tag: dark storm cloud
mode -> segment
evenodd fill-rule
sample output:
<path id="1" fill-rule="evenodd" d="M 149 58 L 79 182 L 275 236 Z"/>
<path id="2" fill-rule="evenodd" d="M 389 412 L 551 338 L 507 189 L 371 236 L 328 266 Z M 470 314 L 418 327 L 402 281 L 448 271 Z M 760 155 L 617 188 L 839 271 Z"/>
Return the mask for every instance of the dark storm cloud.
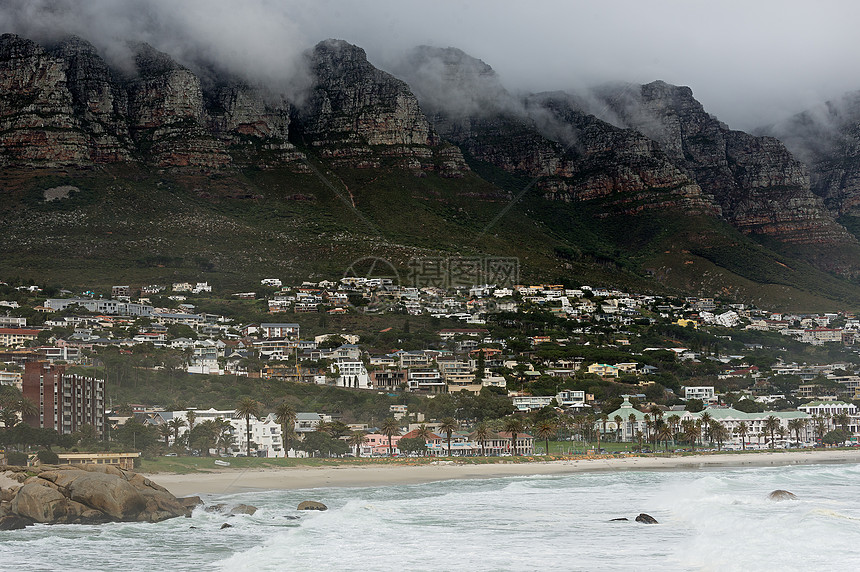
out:
<path id="1" fill-rule="evenodd" d="M 855 75 L 860 44 L 855 28 L 860 12 L 860 3 L 849 1 L 802 2 L 793 0 L 725 1 L 715 2 L 618 0 L 610 2 L 514 2 L 483 0 L 436 2 L 401 0 L 377 0 L 358 2 L 319 0 L 182 0 L 59 0 L 5 0 L 0 7 L 0 29 L 43 40 L 68 32 L 90 39 L 116 65 L 127 61 L 126 40 L 145 41 L 189 66 L 212 61 L 251 80 L 272 83 L 288 81 L 300 70 L 298 55 L 321 39 L 337 37 L 362 46 L 375 64 L 391 68 L 405 50 L 420 44 L 457 47 L 493 66 L 505 87 L 513 91 L 577 90 L 607 81 L 649 82 L 658 79 L 691 87 L 706 109 L 736 128 L 748 128 L 771 122 L 849 90 L 860 89 L 860 78 Z"/>

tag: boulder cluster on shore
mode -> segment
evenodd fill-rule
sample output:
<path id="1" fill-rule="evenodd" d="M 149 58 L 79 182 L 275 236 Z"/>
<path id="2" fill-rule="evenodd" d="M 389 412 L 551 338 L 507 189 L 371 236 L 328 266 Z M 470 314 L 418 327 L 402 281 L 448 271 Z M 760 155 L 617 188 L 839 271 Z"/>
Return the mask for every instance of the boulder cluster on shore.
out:
<path id="1" fill-rule="evenodd" d="M 0 530 L 19 529 L 34 523 L 57 524 L 95 524 L 109 522 L 157 522 L 181 516 L 189 516 L 192 509 L 202 502 L 199 497 L 177 498 L 167 490 L 142 475 L 110 465 L 87 464 L 83 465 L 42 465 L 38 467 L 8 466 L 0 468 Z"/>

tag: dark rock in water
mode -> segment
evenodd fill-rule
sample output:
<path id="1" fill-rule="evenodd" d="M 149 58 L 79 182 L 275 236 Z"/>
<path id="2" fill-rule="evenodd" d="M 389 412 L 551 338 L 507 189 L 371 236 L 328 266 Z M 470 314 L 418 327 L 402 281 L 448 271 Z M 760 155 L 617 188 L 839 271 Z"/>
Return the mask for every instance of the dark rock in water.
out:
<path id="1" fill-rule="evenodd" d="M 293 515 L 286 515 L 283 517 L 289 520 L 299 520 L 300 518 L 299 516 Z"/>
<path id="2" fill-rule="evenodd" d="M 241 514 L 252 515 L 257 511 L 257 508 L 253 506 L 244 504 L 240 504 L 233 507 L 230 511 L 231 515 Z"/>
<path id="3" fill-rule="evenodd" d="M 17 530 L 22 529 L 33 524 L 33 521 L 24 517 L 16 515 L 8 515 L 0 518 L 0 531 L 11 530 Z"/>
<path id="4" fill-rule="evenodd" d="M 226 510 L 226 506 L 228 506 L 224 503 L 220 503 L 216 504 L 205 507 L 205 511 L 208 512 L 222 512 Z"/>
<path id="5" fill-rule="evenodd" d="M 794 494 L 788 491 L 779 489 L 771 492 L 768 496 L 769 499 L 774 501 L 793 500 L 797 500 L 798 497 Z"/>
<path id="6" fill-rule="evenodd" d="M 629 519 L 625 517 L 621 517 L 623 518 L 615 518 L 610 520 L 610 522 L 621 521 L 628 521 Z"/>
<path id="7" fill-rule="evenodd" d="M 641 513 L 636 517 L 635 521 L 645 524 L 658 524 L 658 521 L 653 517 L 645 513 Z"/>
<path id="8" fill-rule="evenodd" d="M 303 501 L 298 505 L 297 510 L 312 510 L 323 511 L 327 510 L 327 506 L 322 503 L 314 501 Z"/>
<path id="9" fill-rule="evenodd" d="M 231 528 L 233 527 L 232 525 L 228 523 L 224 523 L 220 528 L 222 530 L 227 528 Z"/>

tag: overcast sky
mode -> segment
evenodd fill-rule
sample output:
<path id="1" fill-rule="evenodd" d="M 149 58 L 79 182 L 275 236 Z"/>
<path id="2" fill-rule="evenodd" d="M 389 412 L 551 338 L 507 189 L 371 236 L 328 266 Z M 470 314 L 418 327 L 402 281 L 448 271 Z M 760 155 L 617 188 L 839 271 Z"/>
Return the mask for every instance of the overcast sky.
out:
<path id="1" fill-rule="evenodd" d="M 365 48 L 371 61 L 383 68 L 402 51 L 419 44 L 457 47 L 493 66 L 508 89 L 530 91 L 577 89 L 608 81 L 648 82 L 657 79 L 690 87 L 706 109 L 734 128 L 747 129 L 774 121 L 850 90 L 860 90 L 860 32 L 860 2 L 849 0 L 762 0 L 728 1 L 613 0 L 587 2 L 566 0 L 518 2 L 502 0 L 360 0 L 2 0 L 0 7 L 0 32 L 14 32 L 41 40 L 64 33 L 75 33 L 95 43 L 110 60 L 122 63 L 125 40 L 145 40 L 187 64 L 210 58 L 255 80 L 278 82 L 295 73 L 296 55 L 320 40 L 331 37 L 344 39 Z"/>

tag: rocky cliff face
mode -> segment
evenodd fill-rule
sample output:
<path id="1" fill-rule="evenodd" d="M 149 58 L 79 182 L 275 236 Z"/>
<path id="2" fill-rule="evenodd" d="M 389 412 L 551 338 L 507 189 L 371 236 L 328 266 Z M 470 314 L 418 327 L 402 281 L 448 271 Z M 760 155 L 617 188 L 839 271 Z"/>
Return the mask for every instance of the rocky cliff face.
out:
<path id="1" fill-rule="evenodd" d="M 73 109 L 82 129 L 89 137 L 90 159 L 95 163 L 107 163 L 131 160 L 131 143 L 128 125 L 124 118 L 127 112 L 128 98 L 126 91 L 119 86 L 105 63 L 99 56 L 93 46 L 80 38 L 70 38 L 59 45 L 52 52 L 64 65 L 68 91 L 71 95 Z"/>
<path id="2" fill-rule="evenodd" d="M 253 165 L 259 168 L 265 168 L 288 165 L 294 172 L 309 172 L 303 161 L 304 156 L 289 140 L 291 104 L 282 97 L 273 95 L 239 81 L 231 81 L 215 87 L 210 94 L 204 94 L 210 128 L 218 138 L 227 144 L 234 161 L 242 165 Z"/>
<path id="3" fill-rule="evenodd" d="M 417 172 L 437 169 L 445 176 L 458 176 L 467 169 L 460 153 L 440 139 L 420 109 L 417 99 L 405 83 L 371 65 L 362 49 L 339 40 L 328 40 L 318 44 L 308 56 L 309 65 L 316 82 L 306 105 L 301 108 L 297 116 L 301 137 L 308 143 L 319 150 L 320 156 L 331 160 L 332 165 L 365 168 L 380 167 L 386 157 L 396 158 L 405 166 Z"/>
<path id="4" fill-rule="evenodd" d="M 782 123 L 759 130 L 778 138 L 809 168 L 811 190 L 823 199 L 829 210 L 836 215 L 860 216 L 860 92 L 855 92 L 800 114 Z"/>
<path id="5" fill-rule="evenodd" d="M 608 211 L 629 213 L 656 208 L 679 208 L 691 212 L 717 214 L 718 210 L 710 199 L 702 194 L 697 185 L 670 163 L 653 142 L 633 131 L 620 129 L 576 109 L 570 96 L 563 94 L 542 94 L 522 100 L 504 90 L 491 66 L 454 48 L 441 49 L 424 46 L 409 53 L 397 70 L 415 89 L 434 126 L 442 136 L 456 143 L 471 156 L 505 170 L 535 178 L 535 184 L 547 198 L 566 201 L 605 200 Z"/>
<path id="6" fill-rule="evenodd" d="M 158 167 L 191 167 L 214 170 L 227 166 L 232 161 L 224 145 L 207 131 L 203 105 L 203 95 L 199 79 L 189 70 L 176 63 L 165 54 L 158 52 L 148 45 L 140 45 L 135 58 L 138 74 L 128 85 L 128 111 L 129 129 L 139 149 L 149 155 Z"/>
<path id="7" fill-rule="evenodd" d="M 675 86 L 658 81 L 642 86 L 629 86 L 608 88 L 597 92 L 600 98 L 623 125 L 638 130 L 657 143 L 670 159 L 697 182 L 706 193 L 713 195 L 728 220 L 744 232 L 771 236 L 783 242 L 806 244 L 855 244 L 853 237 L 829 215 L 819 198 L 810 191 L 808 175 L 803 165 L 777 140 L 732 130 L 707 113 L 688 88 Z"/>
<path id="8" fill-rule="evenodd" d="M 70 38 L 47 50 L 27 39 L 9 34 L 0 37 L 0 162 L 5 165 L 25 167 L 91 167 L 103 163 L 140 162 L 156 166 L 212 172 L 236 165 L 270 166 L 296 163 L 304 157 L 288 142 L 290 106 L 287 101 L 267 101 L 261 92 L 241 83 L 220 87 L 205 99 L 198 76 L 148 45 L 138 45 L 135 57 L 137 72 L 131 78 L 111 70 L 92 45 L 79 38 Z"/>
<path id="9" fill-rule="evenodd" d="M 289 141 L 291 137 L 310 144 L 330 165 L 363 168 L 393 163 L 419 174 L 432 170 L 455 178 L 468 169 L 458 149 L 440 139 L 421 112 L 416 98 L 403 82 L 369 64 L 362 49 L 340 41 L 321 42 L 307 57 L 316 82 L 305 104 L 297 109 L 282 97 L 233 79 L 218 79 L 204 90 L 198 75 L 144 43 L 135 48 L 136 73 L 129 77 L 111 70 L 90 44 L 74 37 L 48 50 L 26 39 L 7 35 L 0 37 L 0 160 L 4 164 L 27 167 L 91 167 L 100 163 L 137 161 L 158 167 L 213 172 L 237 166 L 272 167 L 285 165 L 296 171 L 309 172 L 302 153 Z M 299 118 L 292 133 L 291 117 Z"/>
<path id="10" fill-rule="evenodd" d="M 64 166 L 90 162 L 90 142 L 75 113 L 72 95 L 68 87 L 64 62 L 31 41 L 10 34 L 0 35 L 0 165 Z"/>

